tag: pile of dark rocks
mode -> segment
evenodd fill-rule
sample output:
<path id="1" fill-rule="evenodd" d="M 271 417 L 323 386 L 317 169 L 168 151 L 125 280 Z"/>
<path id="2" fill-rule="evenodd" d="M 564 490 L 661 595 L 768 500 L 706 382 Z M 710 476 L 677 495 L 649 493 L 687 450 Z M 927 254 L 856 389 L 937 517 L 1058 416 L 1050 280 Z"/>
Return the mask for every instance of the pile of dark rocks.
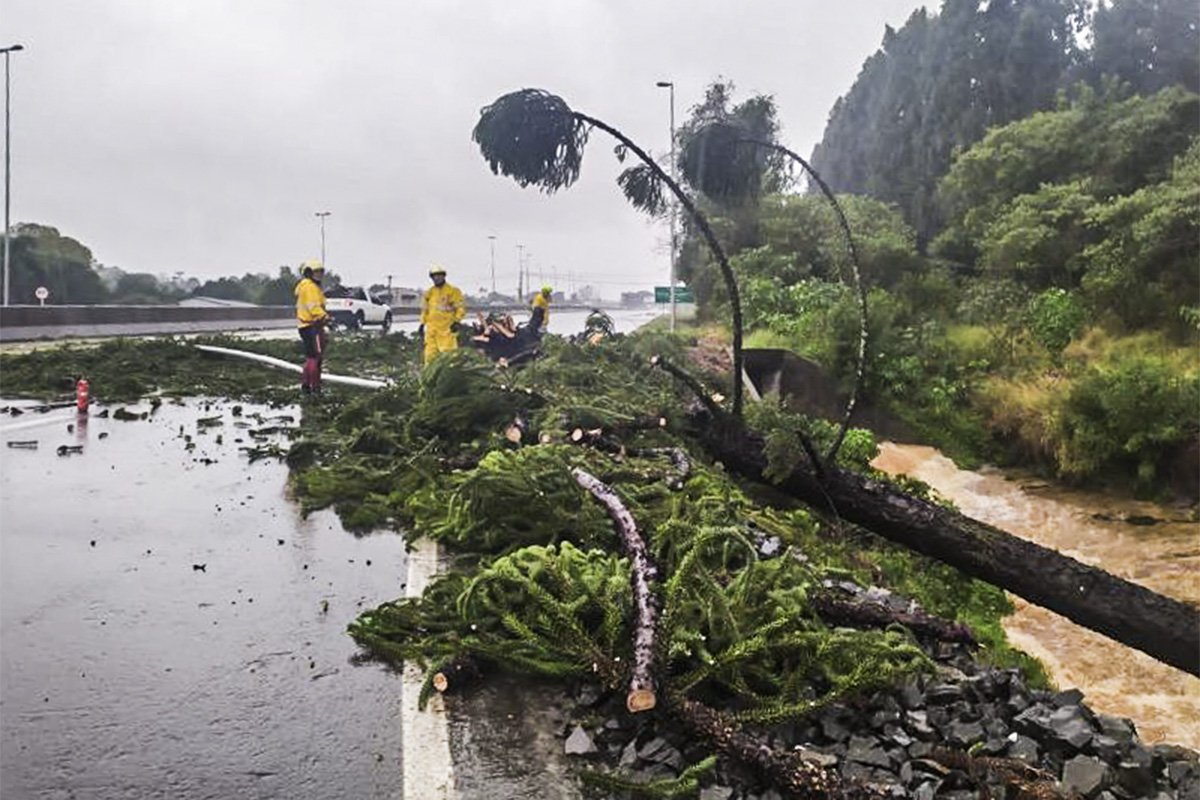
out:
<path id="1" fill-rule="evenodd" d="M 1090 800 L 1125 800 L 1136 798 L 1200 800 L 1200 761 L 1196 752 L 1176 745 L 1142 743 L 1131 721 L 1091 711 L 1079 690 L 1050 692 L 1028 688 L 1017 670 L 1002 670 L 978 664 L 966 647 L 934 645 L 937 673 L 912 678 L 893 691 L 878 692 L 849 703 L 831 705 L 805 722 L 764 731 L 763 741 L 855 780 L 876 786 L 892 797 L 958 800 L 1015 797 L 1015 785 L 1005 780 L 1005 771 L 947 764 L 946 752 L 978 756 L 975 766 L 1001 763 L 985 759 L 1008 759 L 1037 770 L 1045 796 L 1074 797 Z M 593 769 L 616 769 L 640 781 L 672 777 L 710 753 L 702 744 L 688 739 L 677 722 L 655 713 L 632 717 L 612 705 L 618 698 L 606 698 L 588 687 L 577 696 L 575 719 L 564 727 L 566 753 L 594 760 Z M 699 796 L 703 800 L 781 800 L 782 794 L 732 765 L 723 763 L 707 778 Z"/>

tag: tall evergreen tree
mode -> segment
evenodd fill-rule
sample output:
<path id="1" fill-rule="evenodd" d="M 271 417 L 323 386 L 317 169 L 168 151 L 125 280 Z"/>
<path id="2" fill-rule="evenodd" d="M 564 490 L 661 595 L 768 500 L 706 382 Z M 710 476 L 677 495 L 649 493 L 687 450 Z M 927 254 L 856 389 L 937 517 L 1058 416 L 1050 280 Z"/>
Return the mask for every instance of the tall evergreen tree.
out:
<path id="1" fill-rule="evenodd" d="M 954 151 L 978 140 L 988 128 L 1051 106 L 1063 77 L 1075 67 L 1081 56 L 1074 37 L 1086 18 L 1083 0 L 945 0 L 939 15 L 931 17 L 924 10 L 916 11 L 899 31 L 886 29 L 882 48 L 867 60 L 853 87 L 834 105 L 822 142 L 816 146 L 811 161 L 835 191 L 869 195 L 899 205 L 924 241 L 936 230 L 938 219 L 933 199 L 937 180 L 948 168 Z"/>
<path id="2" fill-rule="evenodd" d="M 1110 5 L 1101 2 L 1094 16 L 1093 30 L 1094 44 L 1089 73 L 1094 80 L 1110 75 L 1131 86 L 1136 93 L 1149 94 L 1171 85 L 1180 85 L 1193 92 L 1200 92 L 1200 5 L 1194 0 L 1116 0 Z"/>
<path id="3" fill-rule="evenodd" d="M 18 304 L 37 304 L 34 293 L 37 288 L 43 286 L 50 291 L 50 302 L 57 304 L 86 304 L 104 302 L 110 295 L 95 268 L 96 263 L 89 248 L 73 238 L 63 235 L 53 227 L 31 223 L 21 223 L 14 227 L 10 248 L 11 302 Z"/>

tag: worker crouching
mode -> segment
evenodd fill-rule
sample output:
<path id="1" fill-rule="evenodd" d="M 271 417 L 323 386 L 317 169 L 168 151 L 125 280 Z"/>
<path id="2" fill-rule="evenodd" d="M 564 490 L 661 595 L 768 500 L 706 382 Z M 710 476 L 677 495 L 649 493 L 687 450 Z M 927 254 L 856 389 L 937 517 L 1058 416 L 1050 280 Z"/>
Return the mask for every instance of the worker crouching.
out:
<path id="1" fill-rule="evenodd" d="M 324 265 L 316 261 L 307 261 L 302 266 L 302 277 L 295 287 L 297 321 L 301 340 L 304 348 L 305 362 L 301 375 L 301 389 L 306 394 L 319 394 L 321 387 L 321 369 L 326 343 L 325 327 L 329 320 L 325 305 L 325 298 L 321 285 L 324 274 Z"/>
<path id="2" fill-rule="evenodd" d="M 421 312 L 419 333 L 424 336 L 424 363 L 428 364 L 440 353 L 452 351 L 458 347 L 457 332 L 461 321 L 466 315 L 465 299 L 460 289 L 446 283 L 446 269 L 435 265 L 429 272 L 433 285 L 425 293 Z"/>

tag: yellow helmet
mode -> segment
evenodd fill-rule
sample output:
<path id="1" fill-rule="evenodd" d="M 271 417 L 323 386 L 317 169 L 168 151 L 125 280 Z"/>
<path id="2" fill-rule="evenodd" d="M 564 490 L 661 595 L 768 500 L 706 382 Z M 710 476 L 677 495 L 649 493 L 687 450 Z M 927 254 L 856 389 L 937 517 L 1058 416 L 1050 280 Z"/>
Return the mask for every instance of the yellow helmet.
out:
<path id="1" fill-rule="evenodd" d="M 548 295 L 552 294 L 552 287 L 549 285 L 544 285 L 540 288 L 542 293 Z"/>
<path id="2" fill-rule="evenodd" d="M 429 274 L 431 277 L 438 274 L 445 275 L 446 272 L 445 268 L 437 264 L 435 264 L 430 267 Z"/>
<path id="3" fill-rule="evenodd" d="M 321 261 L 314 259 L 310 259 L 303 262 L 301 266 L 301 272 L 307 269 L 310 269 L 314 272 L 324 272 L 324 266 Z"/>

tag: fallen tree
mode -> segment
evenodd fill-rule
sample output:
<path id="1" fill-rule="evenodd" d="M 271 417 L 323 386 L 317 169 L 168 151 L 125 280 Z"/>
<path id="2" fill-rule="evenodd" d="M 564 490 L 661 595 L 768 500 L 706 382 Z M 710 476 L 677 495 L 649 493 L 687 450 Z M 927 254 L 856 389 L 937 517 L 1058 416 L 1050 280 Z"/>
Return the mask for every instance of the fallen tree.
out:
<path id="1" fill-rule="evenodd" d="M 713 414 L 705 404 L 696 404 L 690 417 L 691 431 L 713 457 L 733 471 L 749 479 L 769 483 L 793 497 L 915 551 L 931 557 L 999 587 L 1193 675 L 1200 675 L 1200 609 L 1173 599 L 939 505 L 903 493 L 892 484 L 823 463 L 820 475 L 808 462 L 801 462 L 775 482 L 766 477 L 769 467 L 762 437 L 725 413 Z"/>
<path id="2" fill-rule="evenodd" d="M 644 541 L 631 514 L 613 489 L 585 470 L 574 468 L 571 473 L 576 482 L 604 506 L 620 537 L 623 549 L 631 564 L 631 581 L 636 609 L 633 650 L 634 662 L 626 705 L 631 714 L 653 709 L 656 704 L 655 682 L 653 676 L 658 605 L 654 590 L 657 579 L 657 570 L 651 561 Z"/>

